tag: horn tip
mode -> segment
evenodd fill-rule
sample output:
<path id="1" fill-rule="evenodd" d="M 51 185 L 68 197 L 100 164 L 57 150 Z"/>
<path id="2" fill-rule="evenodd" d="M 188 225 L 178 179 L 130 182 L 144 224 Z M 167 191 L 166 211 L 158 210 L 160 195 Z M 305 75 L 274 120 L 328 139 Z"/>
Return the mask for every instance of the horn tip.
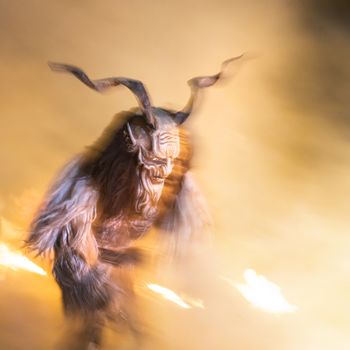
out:
<path id="1" fill-rule="evenodd" d="M 58 72 L 62 72 L 66 70 L 66 65 L 59 63 L 49 61 L 48 64 L 49 68 L 53 71 Z"/>
<path id="2" fill-rule="evenodd" d="M 70 72 L 81 71 L 78 67 L 71 65 L 60 63 L 49 61 L 48 60 L 48 65 L 52 71 L 57 72 Z"/>

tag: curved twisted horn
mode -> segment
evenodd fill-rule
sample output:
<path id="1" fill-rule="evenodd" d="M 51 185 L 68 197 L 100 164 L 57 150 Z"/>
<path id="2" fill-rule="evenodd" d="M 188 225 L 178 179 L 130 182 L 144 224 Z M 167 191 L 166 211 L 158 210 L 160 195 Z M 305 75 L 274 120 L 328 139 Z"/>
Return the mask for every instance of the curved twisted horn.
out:
<path id="1" fill-rule="evenodd" d="M 58 72 L 67 72 L 72 74 L 82 82 L 90 88 L 99 92 L 102 92 L 112 87 L 120 85 L 126 86 L 130 90 L 132 91 L 137 98 L 141 109 L 144 113 L 146 117 L 147 121 L 151 126 L 155 128 L 155 119 L 152 113 L 151 105 L 149 96 L 142 82 L 140 81 L 123 77 L 114 77 L 106 78 L 102 79 L 92 80 L 88 77 L 84 71 L 77 67 L 72 65 L 58 63 L 48 62 L 49 66 L 53 71 Z"/>
<path id="2" fill-rule="evenodd" d="M 190 98 L 185 107 L 182 111 L 175 113 L 174 119 L 178 124 L 182 124 L 188 117 L 191 113 L 193 106 L 198 95 L 198 90 L 202 88 L 206 88 L 216 83 L 221 77 L 226 67 L 233 61 L 240 59 L 244 55 L 242 54 L 240 55 L 226 60 L 222 63 L 220 72 L 214 75 L 210 76 L 202 76 L 193 78 L 188 81 L 188 85 L 190 86 L 191 90 L 191 94 Z"/>

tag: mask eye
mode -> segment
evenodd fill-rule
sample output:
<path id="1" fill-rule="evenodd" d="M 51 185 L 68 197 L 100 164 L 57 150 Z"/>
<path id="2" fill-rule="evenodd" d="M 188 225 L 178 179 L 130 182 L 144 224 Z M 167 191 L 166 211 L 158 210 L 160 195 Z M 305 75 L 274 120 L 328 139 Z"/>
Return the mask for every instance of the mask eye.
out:
<path id="1" fill-rule="evenodd" d="M 147 125 L 143 119 L 144 118 L 136 117 L 131 120 L 128 123 L 129 126 L 128 131 L 130 135 L 131 140 L 138 146 L 148 150 L 150 150 L 152 145 L 151 136 L 151 130 L 150 126 Z"/>

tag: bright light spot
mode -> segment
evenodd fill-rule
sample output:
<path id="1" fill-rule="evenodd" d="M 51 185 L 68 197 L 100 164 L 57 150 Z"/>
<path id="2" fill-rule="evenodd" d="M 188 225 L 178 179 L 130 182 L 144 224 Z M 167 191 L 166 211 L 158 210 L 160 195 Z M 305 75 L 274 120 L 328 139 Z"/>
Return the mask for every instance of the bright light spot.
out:
<path id="1" fill-rule="evenodd" d="M 204 309 L 203 301 L 199 299 L 195 299 L 188 297 L 184 297 L 186 296 L 180 297 L 178 294 L 171 290 L 165 287 L 155 284 L 147 284 L 147 287 L 154 292 L 160 295 L 165 299 L 174 303 L 182 308 L 189 309 L 193 307 L 202 308 Z"/>
<path id="2" fill-rule="evenodd" d="M 4 243 L 0 243 L 0 266 L 4 266 L 10 268 L 14 270 L 22 269 L 28 271 L 42 275 L 46 275 L 46 272 L 27 258 L 21 254 L 17 252 L 11 252 L 9 248 Z"/>
<path id="3" fill-rule="evenodd" d="M 289 303 L 282 294 L 280 287 L 263 276 L 259 275 L 252 269 L 246 269 L 244 273 L 245 284 L 241 284 L 235 283 L 223 276 L 223 279 L 238 289 L 241 294 L 253 305 L 267 312 L 274 313 L 291 313 L 297 311 L 298 307 Z"/>

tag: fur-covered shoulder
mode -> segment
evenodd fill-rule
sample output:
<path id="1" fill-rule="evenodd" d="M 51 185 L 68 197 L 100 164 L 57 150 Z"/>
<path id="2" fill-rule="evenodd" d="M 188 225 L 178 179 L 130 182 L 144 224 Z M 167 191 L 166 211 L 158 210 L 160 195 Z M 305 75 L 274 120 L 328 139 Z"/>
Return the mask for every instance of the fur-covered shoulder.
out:
<path id="1" fill-rule="evenodd" d="M 84 159 L 83 155 L 77 156 L 64 166 L 46 195 L 30 227 L 30 234 L 27 242 L 27 246 L 39 254 L 44 254 L 53 250 L 61 245 L 67 245 L 81 252 L 88 253 L 93 255 L 97 255 L 97 246 L 92 231 L 92 223 L 96 214 L 96 206 L 98 195 L 93 185 L 90 177 L 82 172 L 82 168 Z"/>

